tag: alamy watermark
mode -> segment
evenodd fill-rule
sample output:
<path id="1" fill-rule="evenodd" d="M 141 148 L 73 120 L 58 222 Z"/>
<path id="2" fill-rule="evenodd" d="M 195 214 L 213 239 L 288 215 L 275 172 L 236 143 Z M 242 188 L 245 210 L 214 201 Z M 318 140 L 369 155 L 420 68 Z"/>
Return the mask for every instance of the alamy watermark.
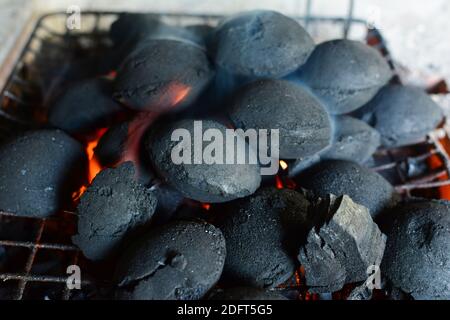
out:
<path id="1" fill-rule="evenodd" d="M 80 30 L 81 28 L 81 10 L 80 6 L 72 5 L 67 8 L 66 13 L 67 13 L 66 26 L 68 30 Z"/>
<path id="2" fill-rule="evenodd" d="M 178 128 L 173 131 L 171 135 L 171 141 L 178 142 L 171 151 L 171 160 L 175 165 L 184 164 L 261 164 L 261 175 L 273 175 L 278 172 L 279 164 L 279 129 L 249 129 L 245 130 L 239 129 L 225 129 L 225 135 L 221 129 L 210 128 L 203 131 L 203 126 L 202 121 L 194 121 L 193 137 L 190 131 L 184 128 Z"/>

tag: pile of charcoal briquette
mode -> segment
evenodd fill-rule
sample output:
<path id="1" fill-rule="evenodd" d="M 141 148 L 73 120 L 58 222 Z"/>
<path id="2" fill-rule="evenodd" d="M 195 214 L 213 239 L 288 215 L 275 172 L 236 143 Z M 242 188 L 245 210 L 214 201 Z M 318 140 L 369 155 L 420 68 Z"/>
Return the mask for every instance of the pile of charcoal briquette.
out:
<path id="1" fill-rule="evenodd" d="M 78 232 L 72 239 L 89 261 L 106 261 L 112 270 L 110 297 L 121 299 L 285 299 L 282 288 L 297 272 L 310 293 L 324 294 L 336 292 L 352 283 L 356 291 L 350 297 L 370 299 L 372 287 L 365 285 L 369 270 L 381 266 L 381 289 L 389 289 L 402 297 L 418 299 L 450 299 L 450 203 L 444 200 L 400 199 L 392 185 L 367 165 L 377 149 L 407 146 L 420 141 L 444 120 L 441 110 L 422 89 L 399 84 L 390 66 L 377 50 L 361 42 L 341 39 L 316 44 L 297 21 L 273 11 L 253 11 L 227 17 L 216 26 L 194 25 L 183 28 L 168 25 L 152 14 L 121 14 L 108 31 L 112 46 L 108 61 L 112 61 L 111 74 L 80 80 L 59 91 L 52 101 L 48 115 L 48 127 L 24 133 L 0 147 L 0 210 L 23 216 L 48 217 L 67 207 L 79 189 L 87 187 L 76 202 Z M 174 143 L 170 134 L 179 127 L 194 132 L 193 120 L 203 120 L 203 130 L 214 129 L 224 132 L 228 128 L 255 129 L 280 129 L 280 158 L 295 166 L 294 185 L 280 187 L 275 176 L 261 176 L 259 164 L 174 164 L 170 157 Z M 94 155 L 103 168 L 92 181 L 88 181 L 88 164 L 84 137 L 108 127 L 98 142 Z"/>

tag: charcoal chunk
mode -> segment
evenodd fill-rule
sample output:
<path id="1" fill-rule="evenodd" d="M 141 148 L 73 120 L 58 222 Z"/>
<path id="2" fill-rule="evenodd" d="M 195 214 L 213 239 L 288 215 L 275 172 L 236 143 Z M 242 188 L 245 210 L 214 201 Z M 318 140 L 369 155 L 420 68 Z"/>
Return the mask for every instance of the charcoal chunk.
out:
<path id="1" fill-rule="evenodd" d="M 101 171 L 95 178 L 92 183 L 83 194 L 77 209 L 79 215 L 78 224 L 78 234 L 72 237 L 73 242 L 79 247 L 87 258 L 94 260 L 100 260 L 111 256 L 114 252 L 123 242 L 125 238 L 138 228 L 148 224 L 155 211 L 157 200 L 155 195 L 145 187 L 136 182 L 134 165 L 130 162 L 126 162 L 115 168 L 108 168 Z"/>
<path id="2" fill-rule="evenodd" d="M 260 169 L 257 164 L 226 164 L 224 159 L 221 163 L 207 163 L 195 164 L 192 156 L 190 164 L 183 163 L 175 164 L 171 156 L 173 150 L 186 142 L 184 141 L 179 142 L 171 140 L 172 132 L 176 129 L 185 129 L 190 133 L 191 141 L 187 142 L 191 147 L 191 153 L 194 153 L 194 146 L 192 143 L 194 135 L 194 121 L 186 119 L 161 126 L 150 131 L 146 140 L 145 145 L 149 158 L 157 172 L 166 183 L 170 185 L 188 198 L 203 202 L 223 202 L 247 196 L 255 192 L 261 183 Z M 217 122 L 210 120 L 202 120 L 202 130 L 214 129 L 219 130 L 225 136 L 225 127 Z M 239 144 L 236 153 L 250 152 L 247 145 L 246 150 L 241 150 L 245 143 Z M 210 142 L 203 142 L 203 151 Z M 225 138 L 223 142 L 225 147 Z"/>
<path id="3" fill-rule="evenodd" d="M 55 213 L 71 200 L 72 193 L 78 190 L 87 177 L 86 167 L 87 159 L 83 146 L 78 142 L 60 130 L 39 130 L 28 132 L 14 139 L 0 148 L 0 210 L 23 216 L 38 217 L 46 217 Z"/>
<path id="4" fill-rule="evenodd" d="M 393 210 L 397 218 L 388 234 L 385 256 L 382 265 L 382 274 L 391 280 L 393 284 L 409 294 L 415 299 L 421 300 L 450 299 L 450 202 L 445 200 L 433 200 L 427 201 L 422 201 L 400 205 Z"/>
<path id="5" fill-rule="evenodd" d="M 361 164 L 367 161 L 375 152 L 380 145 L 380 136 L 379 132 L 362 121 L 348 116 L 338 116 L 334 118 L 334 141 L 331 147 L 321 155 L 321 159 L 330 159 L 354 161 L 355 162 Z"/>
<path id="6" fill-rule="evenodd" d="M 184 107 L 192 104 L 214 76 L 214 71 L 204 51 L 199 46 L 182 41 L 167 39 L 150 39 L 140 46 L 127 57 L 118 72 L 113 95 L 119 101 L 131 109 L 153 111 L 169 111 L 176 107 Z"/>
<path id="7" fill-rule="evenodd" d="M 216 28 L 213 49 L 216 65 L 232 74 L 248 77 L 268 77 L 279 78 L 296 70 L 305 63 L 314 48 L 314 42 L 305 30 L 294 20 L 274 11 L 257 10 L 239 14 L 225 20 Z"/>
<path id="8" fill-rule="evenodd" d="M 111 84 L 108 80 L 99 78 L 82 81 L 68 88 L 58 97 L 49 111 L 48 120 L 51 125 L 72 134 L 88 132 L 98 128 L 110 125 L 112 121 L 123 109 L 118 103 L 113 100 L 111 96 L 112 92 Z"/>
<path id="9" fill-rule="evenodd" d="M 443 113 L 440 108 L 422 89 L 410 86 L 392 85 L 388 85 L 381 90 L 372 101 L 355 113 L 355 115 L 368 123 L 378 130 L 381 135 L 381 142 L 384 147 L 398 147 L 416 143 L 424 140 L 427 134 L 438 126 L 443 117 Z"/>
<path id="10" fill-rule="evenodd" d="M 293 190 L 268 188 L 259 190 L 252 196 L 229 203 L 225 206 L 223 219 L 220 223 L 220 227 L 225 237 L 228 255 L 225 262 L 224 273 L 224 279 L 232 283 L 262 288 L 271 288 L 281 284 L 291 277 L 295 270 L 295 264 L 289 253 L 298 250 L 303 236 L 300 230 L 306 230 L 309 222 L 309 212 L 310 202 L 304 195 Z"/>
<path id="11" fill-rule="evenodd" d="M 225 240 L 220 230 L 205 222 L 178 221 L 164 226 L 147 234 L 126 251 L 117 266 L 116 277 L 119 288 L 118 293 L 118 299 L 157 300 L 161 299 L 178 300 L 193 300 L 202 298 L 215 284 L 219 279 L 222 272 L 226 254 Z"/>
<path id="12" fill-rule="evenodd" d="M 324 101 L 326 106 L 331 114 L 344 114 L 355 110 L 362 106 L 375 96 L 379 89 L 387 83 L 392 76 L 392 72 L 386 60 L 374 49 L 360 42 L 348 40 L 333 40 L 322 43 L 316 47 L 308 61 L 300 70 L 300 78 Z"/>
<path id="13" fill-rule="evenodd" d="M 331 193 L 337 196 L 346 195 L 350 196 L 355 202 L 368 208 L 373 219 L 375 219 L 386 209 L 392 207 L 398 199 L 393 187 L 379 174 L 352 162 L 339 160 L 327 160 L 321 162 L 299 175 L 296 179 L 301 186 L 314 192 L 317 196 L 324 197 Z"/>
<path id="14" fill-rule="evenodd" d="M 280 141 L 280 158 L 294 159 L 315 154 L 330 145 L 332 132 L 330 120 L 325 110 L 319 102 L 300 86 L 281 80 L 259 80 L 244 87 L 236 96 L 230 110 L 230 116 L 236 127 L 245 129 L 279 129 Z"/>
<path id="15" fill-rule="evenodd" d="M 337 198 L 331 194 L 329 198 L 329 205 L 330 213 L 326 213 L 324 223 L 318 227 L 312 228 L 308 236 L 306 244 L 301 248 L 298 258 L 300 262 L 305 268 L 306 283 L 310 288 L 310 292 L 333 292 L 342 289 L 345 284 L 367 280 L 368 274 L 368 268 L 372 266 L 380 266 L 385 247 L 386 239 L 372 219 L 367 208 L 354 202 L 346 195 Z"/>
<path id="16" fill-rule="evenodd" d="M 284 296 L 274 291 L 269 291 L 258 288 L 246 287 L 234 287 L 236 288 L 231 288 L 220 291 L 214 292 L 211 298 L 213 300 L 267 300 L 288 300 Z"/>

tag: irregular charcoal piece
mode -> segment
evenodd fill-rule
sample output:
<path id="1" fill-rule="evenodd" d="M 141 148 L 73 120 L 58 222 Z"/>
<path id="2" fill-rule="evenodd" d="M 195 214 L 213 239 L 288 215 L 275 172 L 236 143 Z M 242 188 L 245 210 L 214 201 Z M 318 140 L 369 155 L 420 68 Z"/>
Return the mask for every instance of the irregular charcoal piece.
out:
<path id="1" fill-rule="evenodd" d="M 215 38 L 212 45 L 216 64 L 219 68 L 223 69 L 232 74 L 251 78 L 258 77 L 268 77 L 277 78 L 282 77 L 296 70 L 305 63 L 314 48 L 314 42 L 305 30 L 294 20 L 279 13 L 271 11 L 258 10 L 239 14 L 231 17 L 222 22 L 215 31 Z"/>
<path id="2" fill-rule="evenodd" d="M 304 172 L 296 178 L 299 185 L 314 192 L 317 196 L 324 197 L 331 193 L 340 196 L 345 194 L 351 197 L 357 203 L 363 205 L 369 209 L 372 218 L 376 219 L 382 211 L 395 205 L 398 198 L 393 187 L 379 174 L 350 161 L 336 160 L 325 160 L 312 167 Z"/>
<path id="3" fill-rule="evenodd" d="M 362 121 L 348 116 L 338 116 L 334 118 L 334 141 L 331 147 L 321 155 L 321 159 L 330 159 L 354 161 L 355 162 L 361 164 L 368 160 L 375 152 L 380 145 L 380 136 L 379 132 Z"/>
<path id="4" fill-rule="evenodd" d="M 114 97 L 129 108 L 141 111 L 169 111 L 176 107 L 184 107 L 193 103 L 214 76 L 214 71 L 204 51 L 196 45 L 181 41 L 168 39 L 148 39 L 127 57 L 118 72 L 115 84 Z"/>
<path id="5" fill-rule="evenodd" d="M 174 122 L 149 131 L 145 144 L 148 156 L 154 168 L 164 181 L 186 197 L 197 201 L 211 203 L 228 201 L 247 196 L 255 192 L 261 183 L 260 167 L 256 164 L 226 164 L 224 159 L 219 163 L 208 164 L 204 161 L 200 164 L 194 164 L 194 159 L 189 154 L 190 164 L 183 163 L 175 164 L 172 158 L 172 152 L 184 155 L 188 150 L 181 151 L 180 146 L 189 146 L 193 155 L 195 146 L 192 142 L 194 138 L 194 121 L 185 119 Z M 218 143 L 218 149 L 224 147 L 223 158 L 226 154 L 225 139 L 225 126 L 211 120 L 205 120 L 201 121 L 203 131 L 210 129 L 219 130 L 224 136 L 223 145 Z M 190 135 L 189 140 L 171 141 L 172 132 L 177 129 L 185 129 Z M 236 154 L 248 154 L 252 152 L 240 136 L 237 140 L 242 141 L 237 146 Z M 203 142 L 203 151 L 211 142 Z"/>
<path id="6" fill-rule="evenodd" d="M 345 284 L 367 280 L 368 275 L 367 271 L 370 266 L 379 266 L 382 259 L 386 241 L 386 236 L 382 234 L 372 219 L 367 208 L 354 202 L 346 195 L 337 198 L 331 195 L 329 199 L 329 212 L 322 225 L 311 229 L 306 243 L 300 250 L 298 258 L 301 264 L 305 267 L 306 283 L 312 292 L 333 292 L 342 289 Z"/>
<path id="7" fill-rule="evenodd" d="M 294 159 L 315 154 L 330 145 L 332 132 L 330 120 L 328 115 L 322 105 L 306 91 L 302 87 L 283 80 L 259 80 L 244 87 L 236 96 L 231 106 L 230 117 L 237 128 L 248 129 L 279 129 L 280 141 L 279 140 L 280 157 L 286 159 Z"/>
<path id="8" fill-rule="evenodd" d="M 156 208 L 157 200 L 155 194 L 135 181 L 135 170 L 132 162 L 126 162 L 114 169 L 110 168 L 102 170 L 95 178 L 92 183 L 83 194 L 77 209 L 79 215 L 78 224 L 78 234 L 72 237 L 73 242 L 80 248 L 85 256 L 92 260 L 100 260 L 111 256 L 114 252 L 123 242 L 125 238 L 138 228 L 148 224 Z"/>
<path id="9" fill-rule="evenodd" d="M 48 120 L 51 125 L 72 134 L 88 132 L 98 128 L 110 125 L 112 121 L 120 112 L 124 110 L 120 105 L 111 98 L 112 91 L 111 84 L 108 80 L 99 78 L 82 81 L 68 88 L 58 97 L 49 111 Z"/>
<path id="10" fill-rule="evenodd" d="M 110 30 L 110 36 L 116 46 L 122 45 L 126 45 L 129 47 L 136 44 L 145 39 L 154 38 L 170 38 L 188 40 L 194 42 L 199 41 L 199 37 L 191 31 L 183 28 L 171 26 L 161 21 L 157 14 L 125 13 L 121 13 L 118 19 L 112 23 Z"/>
<path id="11" fill-rule="evenodd" d="M 258 288 L 246 287 L 234 287 L 236 288 L 231 288 L 215 292 L 210 299 L 215 300 L 288 300 L 284 296 L 274 291 L 269 291 Z"/>
<path id="12" fill-rule="evenodd" d="M 129 122 L 124 122 L 111 126 L 108 130 L 100 139 L 95 149 L 94 150 L 96 158 L 97 158 L 102 166 L 110 166 L 114 165 L 123 157 L 126 147 L 127 140 L 129 131 Z"/>
<path id="13" fill-rule="evenodd" d="M 124 253 L 117 266 L 116 277 L 119 288 L 117 295 L 119 299 L 144 300 L 192 300 L 201 299 L 216 283 L 219 279 L 223 269 L 226 253 L 225 240 L 220 230 L 205 222 L 178 221 L 164 226 L 147 234 Z"/>
<path id="14" fill-rule="evenodd" d="M 410 86 L 394 85 L 388 85 L 381 90 L 372 101 L 355 113 L 355 115 L 365 121 L 378 130 L 381 135 L 381 142 L 384 147 L 398 147 L 416 143 L 424 140 L 427 134 L 438 126 L 443 117 L 443 113 L 440 108 L 422 89 Z"/>
<path id="15" fill-rule="evenodd" d="M 388 239 L 381 272 L 397 287 L 409 294 L 415 299 L 422 300 L 446 300 L 450 299 L 450 202 L 445 200 L 423 200 L 423 201 L 400 205 L 393 211 L 397 218 L 388 234 Z"/>
<path id="16" fill-rule="evenodd" d="M 378 91 L 382 87 L 389 81 L 392 76 L 392 72 L 387 62 L 378 51 L 360 42 L 348 40 L 332 40 L 320 44 L 316 48 L 307 62 L 300 70 L 300 78 L 324 101 L 326 106 L 331 114 L 344 114 L 355 110 L 362 106 L 375 96 Z"/>
<path id="17" fill-rule="evenodd" d="M 224 279 L 232 283 L 262 288 L 271 288 L 281 284 L 291 277 L 295 270 L 294 260 L 290 257 L 289 252 L 297 252 L 304 235 L 301 230 L 308 230 L 310 201 L 302 194 L 294 190 L 269 188 L 259 190 L 252 196 L 226 204 L 223 210 L 223 220 L 218 223 L 225 237 L 228 254 L 226 260 L 224 270 Z"/>
<path id="18" fill-rule="evenodd" d="M 72 193 L 79 189 L 81 185 L 88 178 L 86 169 L 87 159 L 83 146 L 78 142 L 60 130 L 39 130 L 27 132 L 4 145 L 0 149 L 0 210 L 23 216 L 38 217 L 46 217 L 55 213 L 71 200 Z"/>

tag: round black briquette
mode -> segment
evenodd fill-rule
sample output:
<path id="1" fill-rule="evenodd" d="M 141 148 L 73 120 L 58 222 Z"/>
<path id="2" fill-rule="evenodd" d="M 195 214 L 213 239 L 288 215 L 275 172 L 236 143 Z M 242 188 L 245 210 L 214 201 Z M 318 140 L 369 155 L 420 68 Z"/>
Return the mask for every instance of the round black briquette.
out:
<path id="1" fill-rule="evenodd" d="M 397 198 L 394 188 L 379 174 L 357 164 L 349 161 L 335 160 L 325 160 L 299 175 L 296 179 L 301 186 L 314 192 L 314 194 L 321 197 L 325 197 L 329 194 L 333 194 L 336 196 L 347 195 L 351 197 L 355 202 L 368 208 L 373 219 L 375 219 L 384 210 L 394 205 Z"/>
<path id="2" fill-rule="evenodd" d="M 84 133 L 91 131 L 98 128 L 110 125 L 112 121 L 123 109 L 119 104 L 112 99 L 112 91 L 111 84 L 109 80 L 99 78 L 82 81 L 68 88 L 58 97 L 49 111 L 48 120 L 51 125 L 61 129 L 71 134 Z"/>
<path id="3" fill-rule="evenodd" d="M 78 142 L 60 130 L 40 130 L 28 132 L 8 143 L 0 148 L 0 210 L 22 216 L 39 217 L 43 218 L 55 213 L 71 200 L 72 193 L 78 190 L 87 177 L 86 167 L 87 159 L 83 146 Z"/>
<path id="4" fill-rule="evenodd" d="M 155 195 L 148 189 L 136 182 L 134 165 L 130 162 L 125 162 L 115 169 L 109 168 L 102 170 L 95 178 L 92 183 L 82 195 L 77 210 L 79 216 L 78 223 L 78 234 L 72 237 L 73 242 L 80 248 L 85 256 L 92 260 L 100 260 L 110 257 L 128 235 L 149 222 L 155 211 L 157 200 Z"/>
<path id="5" fill-rule="evenodd" d="M 219 292 L 214 293 L 210 299 L 215 300 L 263 300 L 267 301 L 274 300 L 286 300 L 288 299 L 277 292 L 273 291 L 269 291 L 258 288 L 246 287 L 234 287 L 236 288 L 231 288 L 223 290 Z"/>
<path id="6" fill-rule="evenodd" d="M 182 142 L 171 141 L 172 132 L 176 129 L 186 129 L 190 134 L 193 142 L 194 136 L 194 120 L 184 119 L 156 128 L 149 132 L 145 145 L 150 161 L 163 180 L 188 198 L 202 202 L 212 203 L 217 202 L 224 202 L 247 196 L 255 192 L 261 183 L 260 169 L 257 164 L 216 164 L 218 163 L 208 164 L 204 162 L 201 164 L 194 164 L 191 156 L 191 164 L 174 164 L 171 157 L 172 150 Z M 217 129 L 223 134 L 224 140 L 224 158 L 226 153 L 225 144 L 225 133 L 226 127 L 219 123 L 211 120 L 203 120 L 202 125 L 203 131 L 210 129 Z M 246 150 L 237 149 L 236 154 L 241 153 L 248 152 L 248 145 Z M 206 141 L 203 146 L 203 150 L 210 143 Z M 191 144 L 191 152 L 194 153 L 194 145 Z M 239 143 L 237 148 L 242 148 Z"/>
<path id="7" fill-rule="evenodd" d="M 435 201 L 425 201 L 398 206 L 393 212 L 397 217 L 388 235 L 384 258 L 381 268 L 381 273 L 391 280 L 393 284 L 411 295 L 414 299 L 423 300 L 450 300 L 450 202 L 445 200 Z"/>
<path id="8" fill-rule="evenodd" d="M 331 147 L 322 154 L 320 158 L 327 159 L 345 160 L 357 162 L 361 164 L 367 161 L 375 152 L 380 145 L 380 135 L 378 131 L 359 119 L 347 116 L 338 116 L 333 118 L 334 124 L 334 141 Z"/>
<path id="9" fill-rule="evenodd" d="M 233 100 L 230 112 L 231 119 L 237 128 L 248 129 L 279 129 L 280 158 L 291 159 L 301 158 L 312 155 L 329 146 L 331 142 L 332 132 L 329 116 L 321 104 L 304 89 L 300 86 L 283 80 L 258 80 L 242 88 Z"/>
<path id="10" fill-rule="evenodd" d="M 220 227 L 226 240 L 227 254 L 224 270 L 224 281 L 235 284 L 263 288 L 271 288 L 281 284 L 291 277 L 295 269 L 294 259 L 288 253 L 299 249 L 302 237 L 301 230 L 305 230 L 310 222 L 309 215 L 310 202 L 301 194 L 293 190 L 268 188 L 259 190 L 252 196 L 227 204 L 224 209 L 223 221 L 220 222 Z"/>
<path id="11" fill-rule="evenodd" d="M 295 20 L 273 11 L 257 10 L 239 14 L 231 17 L 222 22 L 216 29 L 213 44 L 213 49 L 216 65 L 232 74 L 247 77 L 269 77 L 278 78 L 286 75 L 296 70 L 305 63 L 314 48 L 314 42 L 305 30 Z"/>
<path id="12" fill-rule="evenodd" d="M 324 102 L 328 110 L 332 114 L 343 114 L 348 113 L 357 109 L 365 104 L 376 95 L 380 88 L 386 84 L 392 76 L 392 72 L 387 62 L 378 51 L 358 41 L 346 40 L 331 40 L 323 43 L 317 46 L 306 64 L 300 69 L 300 77 Z"/>
<path id="13" fill-rule="evenodd" d="M 439 106 L 422 89 L 410 86 L 394 85 L 388 85 L 381 90 L 372 101 L 356 112 L 356 115 L 367 122 L 380 132 L 382 145 L 386 147 L 398 147 L 416 143 L 424 140 L 427 134 L 438 126 L 443 117 L 443 113 Z"/>
<path id="14" fill-rule="evenodd" d="M 119 287 L 118 294 L 118 299 L 161 300 L 192 300 L 201 299 L 218 281 L 222 272 L 226 254 L 225 240 L 220 230 L 208 223 L 197 221 L 179 221 L 164 226 L 147 234 L 124 253 L 118 264 L 116 272 L 116 279 Z"/>
<path id="15" fill-rule="evenodd" d="M 128 107 L 136 110 L 169 111 L 176 107 L 183 107 L 192 104 L 214 76 L 214 72 L 204 50 L 196 45 L 183 41 L 164 39 L 147 40 L 128 56 L 119 70 L 115 84 L 114 97 Z"/>

